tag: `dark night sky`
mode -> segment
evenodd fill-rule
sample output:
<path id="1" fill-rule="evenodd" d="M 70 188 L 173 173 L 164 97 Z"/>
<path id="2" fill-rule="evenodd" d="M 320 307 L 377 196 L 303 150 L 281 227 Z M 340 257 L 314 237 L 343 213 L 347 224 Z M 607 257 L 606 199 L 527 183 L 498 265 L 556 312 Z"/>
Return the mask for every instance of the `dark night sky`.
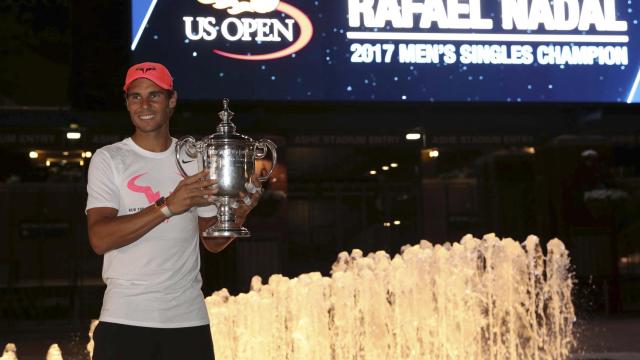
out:
<path id="1" fill-rule="evenodd" d="M 126 37 L 129 32 L 127 19 L 129 15 L 128 3 L 121 1 L 34 0 L 30 1 L 6 1 L 0 4 L 0 21 L 3 29 L 0 33 L 0 100 L 0 106 L 58 106 L 84 108 L 105 108 L 113 105 L 113 91 L 117 91 L 119 79 L 113 79 L 113 74 L 120 73 L 127 63 Z"/>

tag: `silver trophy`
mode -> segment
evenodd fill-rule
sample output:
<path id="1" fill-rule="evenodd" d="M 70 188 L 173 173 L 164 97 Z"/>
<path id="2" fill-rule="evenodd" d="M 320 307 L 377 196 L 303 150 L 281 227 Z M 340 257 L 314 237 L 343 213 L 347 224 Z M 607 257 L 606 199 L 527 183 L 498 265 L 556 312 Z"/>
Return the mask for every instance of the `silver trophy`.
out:
<path id="1" fill-rule="evenodd" d="M 235 225 L 236 216 L 234 212 L 245 199 L 241 198 L 240 193 L 249 194 L 261 191 L 261 185 L 256 186 L 250 181 L 256 170 L 255 160 L 264 158 L 270 149 L 272 153 L 272 166 L 266 175 L 257 177 L 262 183 L 268 179 L 276 165 L 276 145 L 268 139 L 263 139 L 256 141 L 247 136 L 236 133 L 236 126 L 230 121 L 234 114 L 229 109 L 229 99 L 223 99 L 223 109 L 218 115 L 222 121 L 217 127 L 215 133 L 205 137 L 200 141 L 196 141 L 193 136 L 184 136 L 176 143 L 176 159 L 178 167 L 183 176 L 189 176 L 181 165 L 181 154 L 197 161 L 199 171 L 206 169 L 210 179 L 218 180 L 218 191 L 214 198 L 214 203 L 218 209 L 218 222 L 201 234 L 206 237 L 250 237 L 250 232 L 244 227 Z"/>

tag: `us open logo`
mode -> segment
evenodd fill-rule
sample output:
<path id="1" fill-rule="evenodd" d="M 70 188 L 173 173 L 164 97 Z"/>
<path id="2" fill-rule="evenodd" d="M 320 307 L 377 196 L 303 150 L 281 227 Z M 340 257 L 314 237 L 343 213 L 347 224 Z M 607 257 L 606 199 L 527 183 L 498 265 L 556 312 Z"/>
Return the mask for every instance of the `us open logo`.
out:
<path id="1" fill-rule="evenodd" d="M 309 17 L 297 8 L 285 2 L 277 0 L 253 0 L 249 1 L 235 0 L 196 0 L 201 4 L 210 6 L 216 11 L 225 11 L 229 16 L 220 21 L 215 16 L 201 17 L 183 16 L 186 37 L 191 41 L 211 41 L 222 38 L 229 42 L 236 42 L 255 45 L 256 55 L 252 52 L 243 54 L 225 51 L 218 49 L 213 49 L 214 53 L 226 57 L 241 60 L 269 60 L 281 58 L 298 52 L 308 44 L 313 34 L 313 27 Z M 261 44 L 280 44 L 284 44 L 281 49 L 261 54 L 259 50 Z"/>

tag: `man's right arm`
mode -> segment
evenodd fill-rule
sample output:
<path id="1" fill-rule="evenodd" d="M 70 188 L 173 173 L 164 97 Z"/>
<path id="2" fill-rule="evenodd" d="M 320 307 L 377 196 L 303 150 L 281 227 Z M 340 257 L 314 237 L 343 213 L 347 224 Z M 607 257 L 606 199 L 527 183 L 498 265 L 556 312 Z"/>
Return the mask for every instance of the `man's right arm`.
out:
<path id="1" fill-rule="evenodd" d="M 97 254 L 102 255 L 108 251 L 128 245 L 136 241 L 167 218 L 159 208 L 152 204 L 143 210 L 133 214 L 118 216 L 118 210 L 110 207 L 95 207 L 87 210 L 87 222 L 90 245 Z M 183 179 L 176 187 L 170 196 L 165 200 L 170 211 L 175 215 L 181 214 L 196 206 L 210 205 L 209 197 L 217 193 L 216 180 L 205 180 L 206 170 Z"/>
<path id="2" fill-rule="evenodd" d="M 154 205 L 152 205 L 135 214 L 117 216 L 118 210 L 113 208 L 105 207 L 92 208 L 87 210 L 87 221 L 90 244 L 92 248 L 98 255 L 102 255 L 110 250 L 116 249 L 133 243 L 159 224 L 166 220 L 166 216 Z"/>

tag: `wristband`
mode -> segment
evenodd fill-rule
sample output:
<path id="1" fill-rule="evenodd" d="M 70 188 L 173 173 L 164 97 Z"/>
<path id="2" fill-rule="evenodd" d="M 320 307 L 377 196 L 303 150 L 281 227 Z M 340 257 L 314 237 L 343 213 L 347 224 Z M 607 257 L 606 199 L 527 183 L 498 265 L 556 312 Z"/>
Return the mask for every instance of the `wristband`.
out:
<path id="1" fill-rule="evenodd" d="M 174 215 L 169 208 L 166 202 L 166 201 L 165 197 L 161 197 L 155 202 L 155 206 L 164 214 L 166 218 L 170 218 Z"/>

